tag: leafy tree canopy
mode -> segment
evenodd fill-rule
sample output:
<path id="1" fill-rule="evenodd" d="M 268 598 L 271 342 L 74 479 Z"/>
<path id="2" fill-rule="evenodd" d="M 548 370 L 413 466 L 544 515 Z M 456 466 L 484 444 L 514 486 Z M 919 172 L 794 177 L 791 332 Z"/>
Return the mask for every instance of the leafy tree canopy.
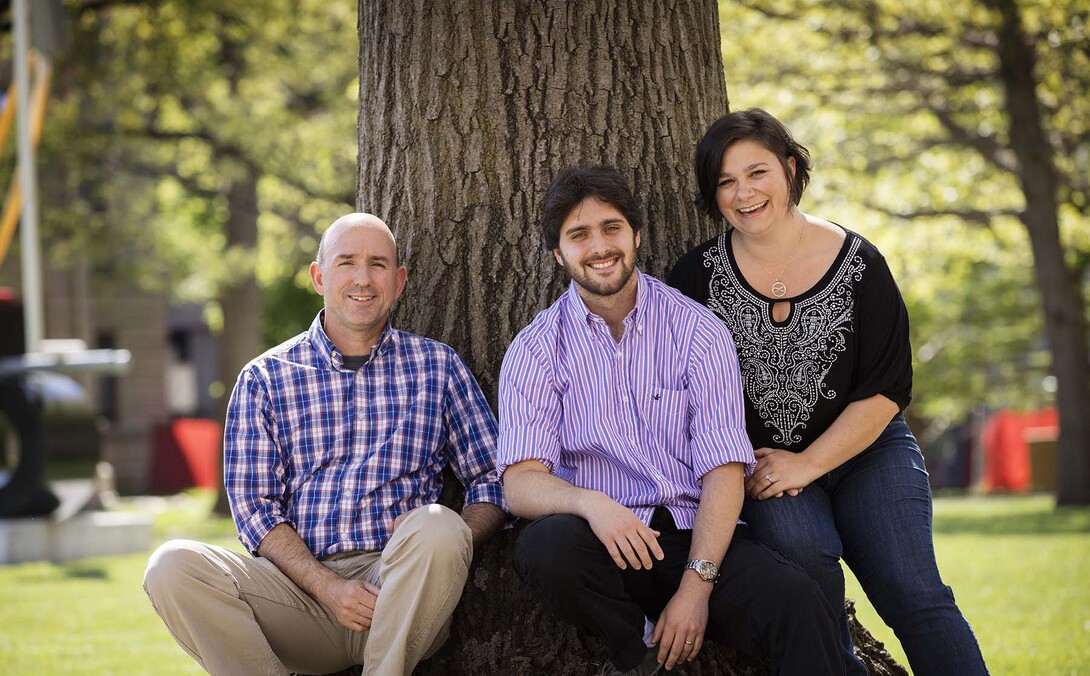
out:
<path id="1" fill-rule="evenodd" d="M 58 62 L 40 158 L 43 226 L 49 255 L 61 262 L 81 254 L 97 266 L 114 268 L 113 279 L 171 292 L 175 299 L 208 303 L 214 320 L 217 292 L 237 276 L 255 274 L 265 291 L 265 342 L 270 344 L 302 329 L 317 306 L 304 270 L 316 245 L 315 226 L 330 222 L 354 203 L 356 65 L 355 2 L 267 0 L 260 3 L 165 0 L 146 2 L 72 0 L 73 45 Z M 814 155 L 816 172 L 802 207 L 865 234 L 883 248 L 898 278 L 913 318 L 918 413 L 941 422 L 960 419 L 973 405 L 1031 407 L 1050 403 L 1048 357 L 1027 235 L 1015 215 L 1025 207 L 1004 101 L 997 47 L 998 13 L 982 0 L 899 2 L 892 0 L 760 0 L 752 3 L 719 3 L 725 63 L 733 108 L 762 106 L 783 119 Z M 1036 60 L 1037 96 L 1059 182 L 1059 222 L 1068 260 L 1086 290 L 1090 248 L 1090 48 L 1090 9 L 1061 0 L 1022 0 L 1018 7 Z M 227 246 L 225 186 L 244 168 L 259 176 L 257 252 Z"/>
<path id="2" fill-rule="evenodd" d="M 720 3 L 724 55 L 733 108 L 762 107 L 783 119 L 814 156 L 816 170 L 802 209 L 840 223 L 873 240 L 887 255 L 912 316 L 916 378 L 914 412 L 942 424 L 959 421 L 975 405 L 1025 408 L 1051 404 L 1054 387 L 1028 236 L 1016 215 L 1026 207 L 1011 139 L 998 53 L 999 13 L 981 0 L 900 2 L 895 0 L 761 0 L 751 3 Z M 1066 257 L 1087 292 L 1090 251 L 1088 212 L 1090 164 L 1090 8 L 1061 0 L 1021 0 L 1017 4 L 1033 54 L 1037 96 L 1049 145 L 1039 150 L 1052 156 L 1059 178 L 1059 220 Z"/>
<path id="3" fill-rule="evenodd" d="M 54 84 L 39 158 L 44 242 L 51 258 L 62 263 L 79 254 L 99 269 L 113 269 L 107 279 L 170 293 L 175 300 L 207 303 L 216 325 L 216 297 L 224 285 L 250 274 L 266 289 L 266 306 L 275 309 L 265 331 L 266 344 L 281 339 L 309 323 L 317 306 L 304 272 L 316 246 L 316 227 L 353 208 L 355 180 L 355 125 L 357 84 L 355 3 L 345 0 L 268 0 L 257 3 L 224 3 L 211 0 L 160 0 L 153 2 L 84 2 L 67 3 L 73 20 L 73 46 L 55 64 Z M 226 188 L 245 169 L 258 177 L 258 250 L 228 247 Z"/>

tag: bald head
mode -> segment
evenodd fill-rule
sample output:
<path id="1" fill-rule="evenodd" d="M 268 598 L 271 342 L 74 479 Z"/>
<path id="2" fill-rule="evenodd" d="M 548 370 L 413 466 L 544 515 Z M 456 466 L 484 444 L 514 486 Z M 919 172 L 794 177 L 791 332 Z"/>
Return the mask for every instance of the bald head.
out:
<path id="1" fill-rule="evenodd" d="M 316 261 L 310 264 L 310 276 L 315 291 L 324 298 L 323 328 L 334 345 L 346 355 L 365 355 L 379 338 L 388 322 L 391 309 L 403 291 L 407 276 L 407 270 L 399 265 L 395 240 L 390 230 L 382 220 L 370 214 L 353 213 L 336 220 L 322 236 Z"/>
<path id="2" fill-rule="evenodd" d="M 317 264 L 321 266 L 326 262 L 330 245 L 334 241 L 344 232 L 350 229 L 359 228 L 372 229 L 383 234 L 391 242 L 394 258 L 393 263 L 397 264 L 397 254 L 396 241 L 392 232 L 386 224 L 379 218 L 371 214 L 358 212 L 345 215 L 334 221 L 323 234 L 319 243 L 316 259 Z"/>

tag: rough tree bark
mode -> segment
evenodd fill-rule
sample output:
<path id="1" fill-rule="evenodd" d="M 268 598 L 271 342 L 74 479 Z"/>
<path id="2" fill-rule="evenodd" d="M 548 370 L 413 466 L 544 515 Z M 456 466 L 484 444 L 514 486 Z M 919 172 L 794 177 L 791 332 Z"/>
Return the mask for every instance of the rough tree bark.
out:
<path id="1" fill-rule="evenodd" d="M 543 249 L 537 229 L 539 200 L 553 174 L 563 166 L 579 163 L 611 163 L 628 176 L 649 217 L 640 264 L 648 273 L 662 274 L 687 244 L 711 237 L 712 224 L 692 207 L 691 153 L 707 124 L 727 111 L 716 2 L 709 0 L 679 2 L 630 0 L 579 2 L 520 2 L 456 0 L 438 3 L 373 1 L 359 2 L 360 61 L 358 206 L 387 220 L 396 233 L 410 268 L 408 287 L 395 316 L 399 326 L 440 339 L 459 350 L 492 398 L 501 359 L 513 335 L 560 294 L 564 282 L 555 262 Z"/>
<path id="2" fill-rule="evenodd" d="M 713 225 L 692 207 L 692 152 L 705 127 L 727 110 L 716 1 L 712 0 L 602 0 L 534 2 L 455 0 L 437 3 L 366 0 L 359 3 L 360 68 L 358 209 L 378 214 L 393 227 L 409 270 L 409 284 L 393 319 L 399 327 L 443 340 L 464 356 L 488 396 L 494 401 L 500 362 L 512 337 L 563 291 L 565 280 L 541 243 L 537 227 L 539 201 L 554 172 L 569 164 L 610 163 L 628 176 L 649 217 L 640 259 L 643 270 L 661 276 L 688 244 L 712 237 Z M 447 646 L 418 669 L 417 674 L 587 674 L 598 666 L 603 652 L 597 642 L 561 624 L 521 586 L 510 567 L 514 532 L 503 533 L 480 549 Z M 766 668 L 714 647 L 685 671 L 690 674 L 762 674 Z M 905 673 L 872 643 L 863 648 L 878 673 Z"/>
<path id="3" fill-rule="evenodd" d="M 1010 143 L 1019 164 L 1018 178 L 1025 196 L 1026 207 L 1019 217 L 1029 233 L 1038 286 L 1041 292 L 1046 330 L 1053 358 L 1052 372 L 1057 378 L 1057 405 L 1060 421 L 1058 445 L 1059 466 L 1057 501 L 1059 505 L 1090 505 L 1090 340 L 1088 334 L 1086 308 L 1079 281 L 1065 260 L 1058 219 L 1058 177 L 1043 126 L 1034 72 L 1035 56 L 1023 24 L 1020 10 L 1015 0 L 986 0 L 999 13 L 998 48 L 1001 74 L 1006 96 L 1005 105 L 1010 123 Z"/>

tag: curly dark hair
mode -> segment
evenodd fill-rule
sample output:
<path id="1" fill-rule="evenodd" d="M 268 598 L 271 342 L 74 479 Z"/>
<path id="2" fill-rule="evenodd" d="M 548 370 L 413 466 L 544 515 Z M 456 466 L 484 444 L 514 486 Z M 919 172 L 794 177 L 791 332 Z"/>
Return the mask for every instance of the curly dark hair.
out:
<path id="1" fill-rule="evenodd" d="M 624 177 L 616 168 L 607 165 L 569 167 L 557 172 L 546 191 L 541 207 L 541 234 L 546 247 L 551 250 L 558 248 L 560 230 L 565 220 L 573 209 L 587 197 L 594 197 L 615 207 L 624 217 L 636 233 L 644 226 L 644 217 Z"/>

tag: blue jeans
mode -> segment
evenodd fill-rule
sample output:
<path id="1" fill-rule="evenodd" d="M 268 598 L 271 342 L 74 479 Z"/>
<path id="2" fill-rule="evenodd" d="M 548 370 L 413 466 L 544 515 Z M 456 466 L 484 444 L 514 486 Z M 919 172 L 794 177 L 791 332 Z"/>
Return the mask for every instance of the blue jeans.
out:
<path id="1" fill-rule="evenodd" d="M 742 518 L 749 524 L 753 536 L 770 544 L 800 564 L 815 579 L 833 608 L 844 608 L 845 582 L 839 558 L 847 563 L 880 616 L 897 634 L 914 674 L 930 676 L 947 674 L 961 676 L 988 673 L 975 635 L 955 603 L 952 590 L 942 582 L 936 563 L 932 537 L 932 498 L 922 452 L 902 416 L 898 414 L 869 448 L 805 488 L 801 495 L 756 501 L 746 497 Z M 850 673 L 867 673 L 854 656 L 846 616 L 842 609 L 839 622 Z"/>

